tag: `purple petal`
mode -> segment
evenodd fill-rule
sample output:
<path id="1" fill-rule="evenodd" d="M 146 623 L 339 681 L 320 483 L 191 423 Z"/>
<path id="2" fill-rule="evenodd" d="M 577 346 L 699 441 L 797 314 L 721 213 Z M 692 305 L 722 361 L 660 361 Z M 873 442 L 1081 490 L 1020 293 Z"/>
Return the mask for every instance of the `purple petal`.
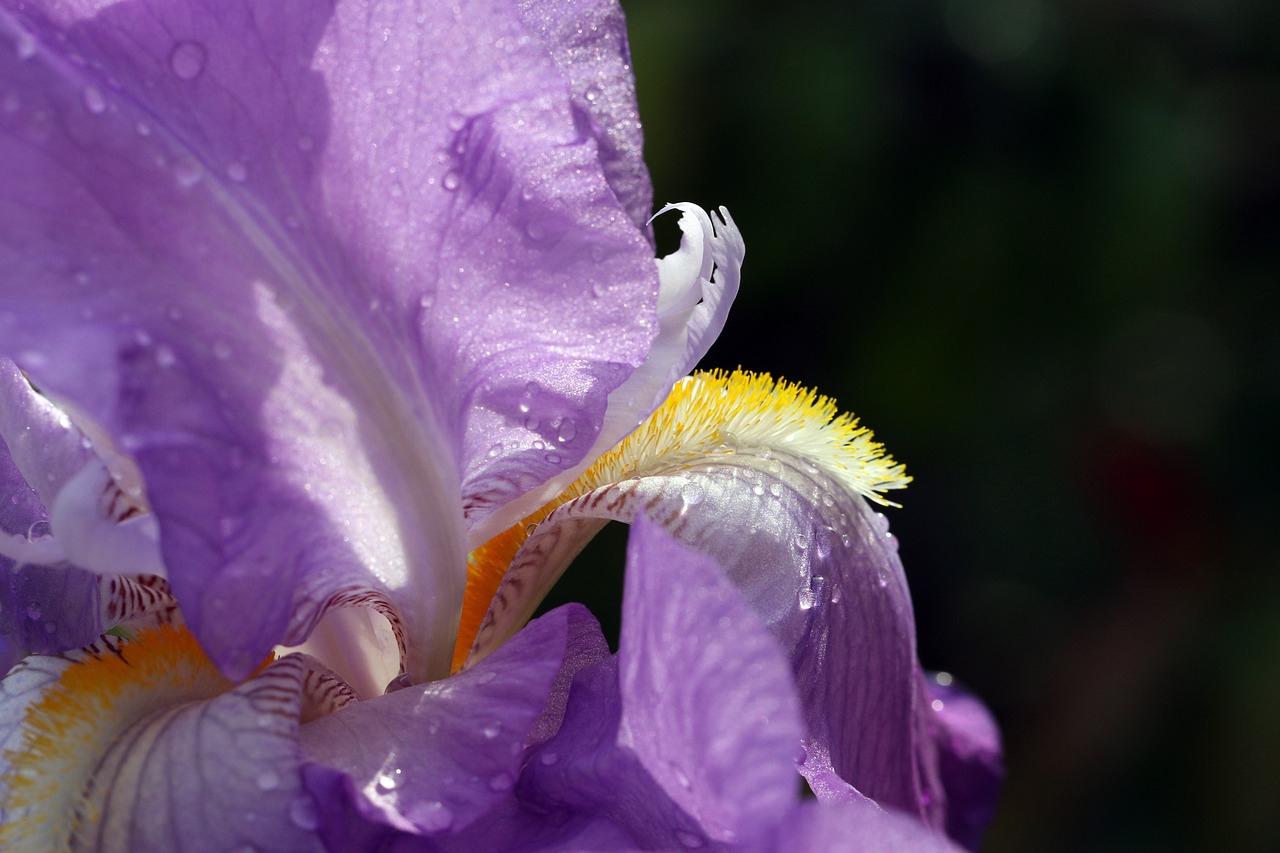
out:
<path id="1" fill-rule="evenodd" d="M 933 827 L 943 827 L 945 803 L 937 772 L 935 748 L 925 729 L 929 710 L 915 648 L 914 620 L 904 573 L 884 518 L 809 464 L 781 452 L 740 448 L 731 454 L 683 462 L 678 473 L 629 480 L 585 494 L 557 509 L 538 526 L 517 556 L 495 600 L 515 613 L 539 598 L 604 518 L 631 522 L 641 509 L 682 541 L 715 559 L 786 648 L 799 689 L 809 733 L 803 770 L 819 796 L 855 800 L 860 794 L 920 817 Z M 477 648 L 493 642 L 496 634 L 482 631 Z"/>
<path id="2" fill-rule="evenodd" d="M 98 578 L 87 571 L 67 565 L 54 567 L 23 563 L 9 556 L 0 556 L 0 636 L 5 641 L 0 650 L 0 666 L 5 671 L 28 653 L 52 654 L 86 645 L 101 633 Z M 11 544 L 2 550 L 19 556 L 50 543 L 48 517 L 38 494 L 24 476 L 4 439 L 0 439 L 0 534 Z M 0 431 L 7 439 L 18 433 L 17 444 L 34 449 L 55 430 L 45 430 L 39 420 L 28 421 L 12 396 L 7 395 L 0 389 L 0 421 L 24 424 L 28 429 L 9 431 L 0 426 Z M 11 376 L 11 371 L 0 370 L 0 381 Z M 42 471 L 37 483 L 45 479 Z"/>
<path id="3" fill-rule="evenodd" d="M 570 605 L 529 624 L 514 640 L 480 665 L 445 681 L 402 689 L 308 723 L 302 730 L 302 746 L 309 762 L 340 772 L 352 783 L 347 786 L 328 773 L 315 770 L 310 778 L 323 798 L 349 796 L 363 820 L 413 834 L 434 835 L 457 833 L 510 796 L 519 775 L 523 752 L 532 732 L 551 704 L 551 714 L 558 716 L 553 699 L 558 685 L 572 677 L 572 668 L 606 656 L 608 650 L 593 618 L 581 607 Z M 340 825 L 325 832 L 346 832 Z"/>
<path id="4" fill-rule="evenodd" d="M 712 560 L 676 542 L 657 526 L 640 517 L 631 531 L 622 633 L 617 661 L 585 670 L 575 682 L 562 730 L 529 761 L 521 790 L 534 804 L 602 815 L 627 828 L 642 846 L 677 847 L 683 845 L 752 840 L 781 820 L 797 800 L 795 760 L 803 730 L 789 668 L 776 643 Z"/>
<path id="5" fill-rule="evenodd" d="M 512 7 L 494 0 L 457 17 L 446 4 L 243 2 L 217 4 L 136 2 L 92 12 L 33 3 L 0 12 L 0 155 L 9 176 L 0 192 L 0 266 L 24 286 L 0 292 L 0 331 L 6 351 L 45 388 L 81 408 L 139 462 L 160 528 L 164 562 L 192 629 L 228 674 L 242 676 L 276 642 L 299 643 L 332 598 L 372 591 L 394 599 L 409 630 L 410 669 L 419 677 L 446 672 L 465 574 L 463 502 L 473 523 L 582 458 L 600 428 L 608 395 L 643 358 L 652 334 L 657 280 L 645 235 L 631 222 L 602 173 L 596 138 L 581 129 L 563 72 Z"/>
<path id="6" fill-rule="evenodd" d="M 1004 776 L 1001 740 L 998 726 L 987 708 L 974 696 L 953 683 L 948 675 L 939 674 L 927 681 L 933 716 L 934 738 L 939 748 L 939 768 L 947 799 L 947 833 L 968 850 L 979 850 L 984 833 L 993 816 Z"/>
<path id="7" fill-rule="evenodd" d="M 883 809 L 867 799 L 855 799 L 849 801 L 832 803 L 804 802 L 790 819 L 779 827 L 773 842 L 760 849 L 786 850 L 796 853 L 959 853 L 960 849 L 944 836 L 901 813 Z"/>
<path id="8" fill-rule="evenodd" d="M 597 143 L 605 179 L 636 225 L 647 232 L 652 205 L 652 190 L 643 157 L 643 140 L 635 96 L 623 10 L 611 0 L 525 0 L 520 3 L 523 18 L 539 35 L 570 82 L 575 111 Z"/>

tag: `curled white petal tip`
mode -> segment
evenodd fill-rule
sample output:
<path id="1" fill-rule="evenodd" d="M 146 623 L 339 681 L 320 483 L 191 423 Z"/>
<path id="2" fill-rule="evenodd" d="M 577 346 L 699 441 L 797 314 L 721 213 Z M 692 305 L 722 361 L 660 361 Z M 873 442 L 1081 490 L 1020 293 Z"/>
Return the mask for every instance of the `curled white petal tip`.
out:
<path id="1" fill-rule="evenodd" d="M 655 260 L 659 276 L 657 307 L 659 329 L 646 359 L 609 397 L 603 425 L 595 442 L 579 464 L 511 503 L 471 530 L 468 545 L 473 549 L 558 495 L 604 453 L 611 449 L 661 405 L 677 382 L 691 372 L 720 334 L 739 288 L 745 246 L 742 236 L 725 207 L 711 214 L 691 202 L 665 205 L 652 219 L 674 209 L 680 211 L 681 245 L 676 252 Z"/>
<path id="2" fill-rule="evenodd" d="M 70 562 L 100 574 L 145 574 L 166 576 L 159 546 L 159 527 L 154 515 L 139 508 L 140 504 L 126 496 L 106 464 L 96 463 L 87 466 L 64 485 L 50 507 L 50 525 Z"/>

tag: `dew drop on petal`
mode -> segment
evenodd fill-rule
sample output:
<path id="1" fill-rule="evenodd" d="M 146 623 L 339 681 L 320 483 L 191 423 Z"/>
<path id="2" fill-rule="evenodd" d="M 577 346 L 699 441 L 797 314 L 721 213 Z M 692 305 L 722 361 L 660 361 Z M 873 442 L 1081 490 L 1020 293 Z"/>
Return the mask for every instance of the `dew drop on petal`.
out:
<path id="1" fill-rule="evenodd" d="M 498 722 L 494 722 L 487 725 L 482 729 L 482 733 L 485 738 L 491 740 L 497 738 L 501 732 L 501 724 Z"/>
<path id="2" fill-rule="evenodd" d="M 18 34 L 16 45 L 16 54 L 19 59 L 24 61 L 29 59 L 34 56 L 37 51 L 38 47 L 37 41 L 31 33 L 23 31 Z"/>
<path id="3" fill-rule="evenodd" d="M 557 434 L 558 441 L 562 443 L 568 443 L 572 441 L 577 434 L 577 427 L 575 421 L 571 418 L 566 418 L 561 421 Z"/>
<path id="4" fill-rule="evenodd" d="M 182 41 L 177 43 L 171 52 L 169 58 L 170 68 L 174 75 L 183 80 L 193 80 L 203 72 L 207 59 L 207 51 L 203 44 L 195 41 Z"/>
<path id="5" fill-rule="evenodd" d="M 802 589 L 799 593 L 799 608 L 806 611 L 812 609 L 816 603 L 816 593 L 811 589 Z"/>
<path id="6" fill-rule="evenodd" d="M 695 481 L 689 481 L 682 487 L 681 496 L 685 504 L 689 506 L 694 506 L 702 502 L 705 496 L 704 490 L 701 484 Z"/>
<path id="7" fill-rule="evenodd" d="M 192 158 L 184 155 L 176 160 L 173 167 L 173 176 L 180 187 L 187 188 L 194 186 L 202 179 L 203 171 L 199 163 Z"/>
<path id="8" fill-rule="evenodd" d="M 276 789 L 280 783 L 280 778 L 278 774 L 271 770 L 265 770 L 256 777 L 256 784 L 259 789 L 263 791 L 270 791 Z"/>
<path id="9" fill-rule="evenodd" d="M 515 781 L 513 777 L 507 773 L 499 773 L 489 779 L 488 783 L 488 787 L 495 792 L 507 791 L 514 787 Z"/>
<path id="10" fill-rule="evenodd" d="M 460 184 L 460 180 L 457 173 L 452 171 L 445 174 L 442 180 L 442 188 L 451 192 L 457 190 Z"/>
<path id="11" fill-rule="evenodd" d="M 379 792 L 385 793 L 393 790 L 398 786 L 398 781 L 394 774 L 383 773 L 378 778 L 376 782 L 376 786 Z M 397 769 L 396 773 L 400 773 Z"/>
<path id="12" fill-rule="evenodd" d="M 82 101 L 85 107 L 90 113 L 97 114 L 101 114 L 106 110 L 107 104 L 105 97 L 100 89 L 91 84 L 85 87 L 82 93 Z"/>
<path id="13" fill-rule="evenodd" d="M 449 828 L 453 822 L 453 815 L 451 811 L 444 803 L 437 801 L 431 801 L 411 807 L 407 816 L 413 822 L 427 832 L 440 832 Z"/>
<path id="14" fill-rule="evenodd" d="M 308 832 L 313 831 L 319 826 L 319 819 L 315 803 L 310 797 L 305 795 L 294 799 L 289 808 L 289 819 L 298 828 Z"/>

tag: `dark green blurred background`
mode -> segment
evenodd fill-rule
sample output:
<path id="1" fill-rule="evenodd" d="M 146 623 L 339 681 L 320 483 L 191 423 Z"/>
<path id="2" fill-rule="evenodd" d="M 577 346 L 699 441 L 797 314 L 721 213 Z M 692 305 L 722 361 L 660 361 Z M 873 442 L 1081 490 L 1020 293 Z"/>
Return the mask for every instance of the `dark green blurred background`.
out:
<path id="1" fill-rule="evenodd" d="M 1280 850 L 1280 564 L 1274 532 L 1280 405 L 1280 4 L 1271 0 L 879 0 L 863 3 L 625 0 L 657 200 L 729 206 L 748 244 L 743 291 L 709 365 L 765 370 L 818 387 L 861 416 L 917 479 L 890 517 L 912 582 L 924 665 L 952 671 L 988 699 L 1005 731 L 1010 779 L 988 850 Z"/>

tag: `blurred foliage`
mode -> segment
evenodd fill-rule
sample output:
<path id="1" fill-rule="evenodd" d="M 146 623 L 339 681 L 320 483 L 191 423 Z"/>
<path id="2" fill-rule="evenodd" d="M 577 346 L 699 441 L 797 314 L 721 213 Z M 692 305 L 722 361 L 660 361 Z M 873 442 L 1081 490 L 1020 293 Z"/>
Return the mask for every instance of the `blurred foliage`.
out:
<path id="1" fill-rule="evenodd" d="M 892 518 L 915 593 L 922 659 L 928 667 L 951 670 L 988 699 L 1004 726 L 1011 778 L 988 850 L 1273 850 L 1280 844 L 1280 558 L 1273 533 L 1278 498 L 1263 472 L 1276 469 L 1280 411 L 1280 4 L 1267 0 L 881 0 L 867 1 L 625 0 L 656 199 L 728 206 L 747 237 L 744 291 L 709 365 L 762 369 L 819 387 L 861 415 L 917 478 Z"/>

